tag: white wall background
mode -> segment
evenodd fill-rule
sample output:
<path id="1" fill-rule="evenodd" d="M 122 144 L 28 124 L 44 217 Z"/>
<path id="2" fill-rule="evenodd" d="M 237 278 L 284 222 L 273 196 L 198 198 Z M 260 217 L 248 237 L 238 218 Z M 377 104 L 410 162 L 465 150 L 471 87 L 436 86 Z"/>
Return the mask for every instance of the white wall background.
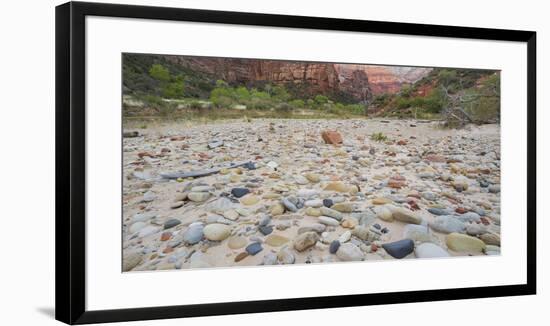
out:
<path id="1" fill-rule="evenodd" d="M 54 7 L 61 1 L 30 0 L 3 2 L 0 11 L 1 36 L 0 64 L 1 114 L 0 122 L 0 249 L 0 325 L 53 325 L 54 295 Z M 498 28 L 537 30 L 538 36 L 538 230 L 539 295 L 535 296 L 366 307 L 186 319 L 186 325 L 202 325 L 237 324 L 241 325 L 326 324 L 360 323 L 392 325 L 401 323 L 431 325 L 493 324 L 500 325 L 549 319 L 547 308 L 550 301 L 548 271 L 550 256 L 543 254 L 550 249 L 550 241 L 544 232 L 550 225 L 544 217 L 549 213 L 548 206 L 541 205 L 547 196 L 542 186 L 550 180 L 543 166 L 549 162 L 549 150 L 543 151 L 543 145 L 550 136 L 550 129 L 543 130 L 543 126 L 550 124 L 549 115 L 542 109 L 549 104 L 550 96 L 544 90 L 550 77 L 550 66 L 546 60 L 550 55 L 550 23 L 544 1 L 492 1 L 464 0 L 449 2 L 435 1 L 361 1 L 345 0 L 321 2 L 288 0 L 267 1 L 247 0 L 131 1 L 112 1 L 114 2 L 195 8 L 396 21 Z M 180 325 L 182 320 L 136 322 L 131 325 Z"/>

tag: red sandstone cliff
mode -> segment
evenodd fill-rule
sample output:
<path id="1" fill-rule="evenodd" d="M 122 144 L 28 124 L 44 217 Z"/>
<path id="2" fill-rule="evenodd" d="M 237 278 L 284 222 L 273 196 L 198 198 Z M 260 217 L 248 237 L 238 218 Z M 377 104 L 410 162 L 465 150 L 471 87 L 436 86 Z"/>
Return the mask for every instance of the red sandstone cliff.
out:
<path id="1" fill-rule="evenodd" d="M 277 84 L 295 84 L 307 87 L 308 95 L 315 94 L 338 93 L 351 97 L 359 101 L 365 100 L 376 94 L 398 92 L 404 83 L 412 83 L 426 75 L 432 69 L 428 68 L 418 68 L 383 66 L 323 63 L 252 59 L 220 58 L 201 57 L 167 56 L 167 60 L 199 72 L 207 73 L 218 79 L 222 79 L 231 83 L 235 82 L 239 83 L 266 82 Z"/>

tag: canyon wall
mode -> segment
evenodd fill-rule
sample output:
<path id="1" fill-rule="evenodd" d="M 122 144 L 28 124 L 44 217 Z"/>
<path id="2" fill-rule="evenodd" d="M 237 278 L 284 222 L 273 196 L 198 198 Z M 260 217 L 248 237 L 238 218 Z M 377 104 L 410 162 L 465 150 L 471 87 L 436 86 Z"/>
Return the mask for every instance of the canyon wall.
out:
<path id="1" fill-rule="evenodd" d="M 413 83 L 428 74 L 431 68 L 402 67 L 327 63 L 288 61 L 252 59 L 201 57 L 171 56 L 166 56 L 166 60 L 179 65 L 184 66 L 195 71 L 208 74 L 215 78 L 224 80 L 230 83 L 237 83 L 250 85 L 259 82 L 264 82 L 287 85 L 291 84 L 299 86 L 306 96 L 318 94 L 338 94 L 353 98 L 358 101 L 364 101 L 369 99 L 374 95 L 385 93 L 397 93 L 404 83 Z"/>

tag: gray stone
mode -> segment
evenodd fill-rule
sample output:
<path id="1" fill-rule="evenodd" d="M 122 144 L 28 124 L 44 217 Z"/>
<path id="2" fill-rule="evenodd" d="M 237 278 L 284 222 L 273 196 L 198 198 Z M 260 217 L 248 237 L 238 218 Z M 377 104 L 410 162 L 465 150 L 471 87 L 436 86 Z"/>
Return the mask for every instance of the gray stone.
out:
<path id="1" fill-rule="evenodd" d="M 322 215 L 330 217 L 339 221 L 341 221 L 343 217 L 343 214 L 333 209 L 325 207 L 320 207 L 320 211 Z"/>
<path id="2" fill-rule="evenodd" d="M 318 208 L 323 206 L 323 201 L 319 199 L 313 199 L 305 202 L 304 205 L 306 207 L 311 207 Z"/>
<path id="3" fill-rule="evenodd" d="M 297 236 L 294 241 L 294 248 L 298 251 L 303 251 L 313 246 L 319 239 L 319 235 L 315 232 L 307 232 Z"/>
<path id="4" fill-rule="evenodd" d="M 339 221 L 333 218 L 325 216 L 319 216 L 318 219 L 320 223 L 331 226 L 337 226 L 339 225 Z"/>
<path id="5" fill-rule="evenodd" d="M 317 233 L 321 233 L 325 231 L 326 229 L 326 225 L 318 223 L 315 223 L 313 224 L 301 227 L 298 230 L 298 234 L 302 234 L 303 233 L 312 231 Z"/>
<path id="6" fill-rule="evenodd" d="M 427 211 L 434 215 L 440 216 L 441 215 L 452 215 L 453 213 L 454 212 L 450 209 L 434 208 L 428 208 Z"/>
<path id="7" fill-rule="evenodd" d="M 468 212 L 461 215 L 459 215 L 455 218 L 457 218 L 463 222 L 481 222 L 480 215 L 474 212 Z"/>
<path id="8" fill-rule="evenodd" d="M 262 262 L 262 265 L 276 265 L 278 260 L 277 255 L 274 253 L 271 252 L 264 255 Z"/>
<path id="9" fill-rule="evenodd" d="M 264 235 L 268 235 L 272 233 L 273 231 L 273 227 L 271 226 L 260 226 L 259 229 L 260 233 L 262 233 Z"/>
<path id="10" fill-rule="evenodd" d="M 444 233 L 452 233 L 454 232 L 461 233 L 465 231 L 466 227 L 465 223 L 456 218 L 452 216 L 448 216 L 442 215 L 444 216 L 437 216 L 434 221 L 429 223 L 429 225 L 433 230 Z"/>
<path id="11" fill-rule="evenodd" d="M 263 215 L 260 219 L 259 222 L 259 226 L 266 226 L 271 222 L 271 218 L 267 215 Z"/>
<path id="12" fill-rule="evenodd" d="M 364 256 L 363 252 L 359 249 L 359 247 L 354 244 L 350 242 L 341 245 L 336 252 L 336 256 L 342 261 L 359 261 L 363 260 Z"/>
<path id="13" fill-rule="evenodd" d="M 293 212 L 297 212 L 298 210 L 298 209 L 294 203 L 293 204 L 289 198 L 283 198 L 281 202 L 286 209 Z"/>
<path id="14" fill-rule="evenodd" d="M 295 257 L 291 250 L 287 247 L 284 247 L 278 252 L 277 257 L 280 263 L 283 264 L 294 264 L 295 262 Z"/>
<path id="15" fill-rule="evenodd" d="M 259 242 L 256 242 L 249 244 L 245 249 L 248 254 L 251 255 L 255 255 L 261 251 L 263 250 L 263 248 Z"/>
<path id="16" fill-rule="evenodd" d="M 183 234 L 183 240 L 186 244 L 191 245 L 193 245 L 201 241 L 204 235 L 203 232 L 204 226 L 201 224 L 197 224 L 190 226 Z"/>
<path id="17" fill-rule="evenodd" d="M 418 245 L 415 249 L 415 256 L 418 258 L 430 258 L 449 257 L 450 255 L 446 250 L 435 244 L 433 243 L 428 242 Z"/>
<path id="18" fill-rule="evenodd" d="M 403 238 L 410 239 L 414 241 L 423 242 L 428 242 L 432 241 L 434 237 L 429 233 L 429 229 L 427 226 L 421 225 L 412 224 L 408 224 L 404 227 L 403 232 Z"/>

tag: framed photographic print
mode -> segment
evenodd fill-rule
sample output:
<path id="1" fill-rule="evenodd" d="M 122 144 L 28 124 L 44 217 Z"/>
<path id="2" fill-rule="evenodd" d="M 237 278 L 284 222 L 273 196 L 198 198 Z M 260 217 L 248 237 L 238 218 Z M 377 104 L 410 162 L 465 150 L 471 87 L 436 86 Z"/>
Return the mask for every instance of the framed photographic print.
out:
<path id="1" fill-rule="evenodd" d="M 459 299 L 536 294 L 536 131 L 536 32 L 525 31 L 213 11 L 189 9 L 72 2 L 56 7 L 56 319 L 76 324 Z"/>

